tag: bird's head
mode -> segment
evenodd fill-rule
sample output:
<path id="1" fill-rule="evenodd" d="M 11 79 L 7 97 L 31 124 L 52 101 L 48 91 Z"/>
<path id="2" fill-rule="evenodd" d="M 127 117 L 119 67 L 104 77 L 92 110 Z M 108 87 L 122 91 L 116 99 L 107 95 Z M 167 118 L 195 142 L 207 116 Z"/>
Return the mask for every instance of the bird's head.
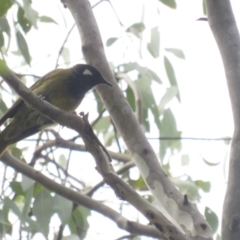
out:
<path id="1" fill-rule="evenodd" d="M 106 80 L 105 80 L 101 73 L 94 67 L 90 65 L 82 64 L 77 64 L 72 68 L 74 73 L 84 86 L 85 86 L 90 89 L 89 90 L 97 85 L 101 84 L 105 84 L 111 86 L 113 86 Z"/>

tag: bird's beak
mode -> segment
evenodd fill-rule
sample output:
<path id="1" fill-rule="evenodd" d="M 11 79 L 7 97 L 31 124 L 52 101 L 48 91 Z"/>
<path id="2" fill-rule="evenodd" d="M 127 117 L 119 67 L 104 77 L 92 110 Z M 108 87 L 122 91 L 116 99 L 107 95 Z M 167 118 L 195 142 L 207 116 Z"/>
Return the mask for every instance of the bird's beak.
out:
<path id="1" fill-rule="evenodd" d="M 101 84 L 105 84 L 112 87 L 112 83 L 111 85 L 106 79 L 102 77 L 102 79 Z"/>

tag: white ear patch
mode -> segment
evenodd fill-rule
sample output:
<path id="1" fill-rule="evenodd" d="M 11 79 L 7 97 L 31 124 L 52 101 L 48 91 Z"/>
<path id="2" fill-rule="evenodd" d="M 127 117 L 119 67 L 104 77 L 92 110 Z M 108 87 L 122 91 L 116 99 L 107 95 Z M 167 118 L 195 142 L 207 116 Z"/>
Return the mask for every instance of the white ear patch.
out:
<path id="1" fill-rule="evenodd" d="M 85 69 L 83 72 L 83 75 L 92 75 L 90 76 L 94 75 L 92 73 L 89 69 Z"/>

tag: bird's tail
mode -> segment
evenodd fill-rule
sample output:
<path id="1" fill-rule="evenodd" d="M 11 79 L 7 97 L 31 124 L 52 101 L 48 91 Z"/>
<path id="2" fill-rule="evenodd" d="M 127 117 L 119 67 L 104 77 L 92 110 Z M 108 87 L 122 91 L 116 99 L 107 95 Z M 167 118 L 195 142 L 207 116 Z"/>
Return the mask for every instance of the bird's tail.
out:
<path id="1" fill-rule="evenodd" d="M 0 158 L 5 151 L 8 145 L 4 142 L 3 141 L 2 143 L 0 139 Z"/>
<path id="2" fill-rule="evenodd" d="M 0 133 L 0 158 L 5 151 L 9 144 L 12 144 L 10 143 L 9 142 L 5 140 L 5 129 L 1 132 Z"/>

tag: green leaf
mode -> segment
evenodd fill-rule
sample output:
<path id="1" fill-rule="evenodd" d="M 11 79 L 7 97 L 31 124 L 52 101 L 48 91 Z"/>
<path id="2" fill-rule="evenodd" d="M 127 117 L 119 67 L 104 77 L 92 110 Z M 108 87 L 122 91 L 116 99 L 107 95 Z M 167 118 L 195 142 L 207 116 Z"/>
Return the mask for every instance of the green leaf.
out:
<path id="1" fill-rule="evenodd" d="M 5 39 L 3 34 L 4 32 L 6 33 L 8 37 L 8 42 L 6 47 L 5 45 L 5 50 L 4 48 L 5 54 L 6 54 L 9 48 L 10 44 L 11 35 L 10 28 L 8 21 L 6 18 L 7 17 L 1 17 L 0 20 L 0 32 L 3 38 L 1 41 L 4 42 L 0 44 L 1 46 L 2 44 L 2 48 L 4 46 L 6 39 Z"/>
<path id="2" fill-rule="evenodd" d="M 4 219 L 3 211 L 1 209 L 0 211 L 0 224 L 8 225 L 10 223 Z"/>
<path id="3" fill-rule="evenodd" d="M 43 189 L 36 197 L 34 202 L 33 205 L 32 211 L 34 216 L 36 217 L 39 228 L 40 226 L 41 231 L 46 237 L 48 236 L 50 219 L 54 213 L 53 209 L 54 203 L 52 196 L 51 196 L 49 191 L 45 189 Z"/>
<path id="4" fill-rule="evenodd" d="M 73 205 L 72 202 L 67 199 L 62 197 L 58 195 L 55 195 L 54 199 L 53 197 L 53 204 L 54 210 L 58 215 L 61 220 L 61 221 L 63 225 L 67 224 L 71 216 L 72 210 Z"/>
<path id="5" fill-rule="evenodd" d="M 59 156 L 58 163 L 63 169 L 66 169 L 67 164 L 67 160 L 64 154 L 62 154 Z"/>
<path id="6" fill-rule="evenodd" d="M 175 72 L 171 63 L 166 56 L 165 58 L 164 56 L 164 62 L 165 68 L 169 81 L 171 85 L 172 86 L 176 86 L 178 88 L 177 80 L 175 74 Z M 177 97 L 180 103 L 180 101 L 181 101 L 179 92 L 178 90 Z"/>
<path id="7" fill-rule="evenodd" d="M 24 192 L 22 188 L 21 182 L 14 181 L 10 183 L 10 186 L 14 192 L 18 195 L 24 195 Z"/>
<path id="8" fill-rule="evenodd" d="M 131 180 L 131 182 L 133 185 L 135 190 L 143 191 L 147 191 L 148 189 L 148 188 L 143 178 L 140 176 L 138 180 Z"/>
<path id="9" fill-rule="evenodd" d="M 204 163 L 208 165 L 209 166 L 215 166 L 219 165 L 221 161 L 214 163 L 207 160 L 203 158 Z"/>
<path id="10" fill-rule="evenodd" d="M 100 118 L 100 119 L 94 126 L 94 130 L 98 131 L 97 132 L 97 134 L 101 133 L 105 134 L 108 130 L 110 125 L 110 117 L 108 116 L 107 116 Z"/>
<path id="11" fill-rule="evenodd" d="M 126 96 L 127 100 L 131 107 L 134 112 L 136 110 L 135 106 L 136 108 L 135 103 L 135 99 L 134 94 L 131 88 L 128 86 L 126 92 Z"/>
<path id="12" fill-rule="evenodd" d="M 115 138 L 115 136 L 114 131 L 109 131 L 105 133 L 104 136 L 104 144 L 107 148 L 107 146 L 111 146 L 113 141 Z"/>
<path id="13" fill-rule="evenodd" d="M 165 93 L 161 99 L 159 104 L 158 107 L 160 114 L 163 113 L 167 106 L 175 96 L 176 96 L 178 92 L 178 88 L 175 86 L 171 86 L 173 87 L 167 88 Z"/>
<path id="14" fill-rule="evenodd" d="M 17 31 L 16 35 L 17 41 L 18 46 L 26 62 L 30 65 L 31 59 L 27 43 L 25 39 L 21 33 L 20 31 Z"/>
<path id="15" fill-rule="evenodd" d="M 40 22 L 49 23 L 53 23 L 58 25 L 58 23 L 52 18 L 48 16 L 40 16 L 39 19 Z"/>
<path id="16" fill-rule="evenodd" d="M 2 31 L 0 31 L 0 47 L 1 49 L 4 45 L 4 37 Z"/>
<path id="17" fill-rule="evenodd" d="M 197 180 L 196 182 L 195 180 L 195 184 L 205 192 L 209 192 L 211 187 L 211 183 L 208 181 Z"/>
<path id="18" fill-rule="evenodd" d="M 24 175 L 22 175 L 22 183 L 21 181 L 22 190 L 25 192 L 26 191 L 34 185 L 34 181 L 33 180 L 29 178 Z"/>
<path id="19" fill-rule="evenodd" d="M 62 52 L 61 55 L 63 59 L 65 64 L 69 63 L 70 61 L 70 52 L 68 48 L 64 47 Z"/>
<path id="20" fill-rule="evenodd" d="M 183 59 L 185 59 L 185 56 L 182 50 L 181 49 L 169 48 L 165 48 L 166 51 L 171 53 L 175 55 L 177 57 Z"/>
<path id="21" fill-rule="evenodd" d="M 159 76 L 152 70 L 148 68 L 146 68 L 146 70 L 149 75 L 150 77 L 151 75 L 151 78 L 157 82 L 157 83 L 162 84 L 162 82 Z"/>
<path id="22" fill-rule="evenodd" d="M 18 22 L 25 33 L 29 32 L 30 28 L 31 30 L 32 25 L 30 21 L 25 17 L 24 10 L 21 6 L 20 8 L 19 6 L 17 15 L 18 21 Z"/>
<path id="23" fill-rule="evenodd" d="M 181 160 L 182 166 L 185 166 L 189 164 L 190 160 L 189 155 L 187 154 L 182 154 Z"/>
<path id="24" fill-rule="evenodd" d="M 176 0 L 158 0 L 161 2 L 165 5 L 171 8 L 176 9 L 177 5 L 175 1 Z"/>
<path id="25" fill-rule="evenodd" d="M 67 236 L 65 236 L 61 239 L 64 240 L 82 240 L 79 238 L 80 237 L 74 234 L 71 235 Z"/>
<path id="26" fill-rule="evenodd" d="M 180 137 L 181 133 L 177 130 L 176 121 L 171 109 L 166 109 L 164 112 L 163 117 L 161 121 L 161 125 L 160 132 L 161 137 Z M 161 160 L 163 160 L 167 150 L 169 147 L 172 151 L 176 150 L 180 151 L 181 149 L 181 141 L 171 140 L 162 140 L 160 144 L 160 156 Z"/>
<path id="27" fill-rule="evenodd" d="M 106 46 L 110 47 L 108 46 L 110 46 L 118 40 L 118 38 L 109 38 L 106 43 Z"/>
<path id="28" fill-rule="evenodd" d="M 147 44 L 147 48 L 148 50 L 154 58 L 160 57 L 159 56 L 160 40 L 160 35 L 158 29 L 158 27 L 155 27 L 151 29 L 151 39 L 150 43 Z"/>
<path id="29" fill-rule="evenodd" d="M 17 144 L 13 145 L 10 147 L 12 155 L 19 159 L 19 157 L 20 159 L 22 155 L 22 151 L 18 148 L 17 149 L 16 145 Z"/>
<path id="30" fill-rule="evenodd" d="M 148 113 L 149 109 L 152 113 L 154 117 L 154 120 L 156 124 L 158 129 L 160 129 L 160 124 L 158 107 L 157 107 L 156 103 L 151 87 L 151 78 L 150 78 L 146 75 L 142 76 L 139 76 L 138 80 L 134 82 L 136 83 L 136 85 L 141 93 L 142 100 L 142 104 L 143 110 L 142 108 L 143 115 L 143 119 L 145 128 L 149 131 L 149 126 Z"/>
<path id="31" fill-rule="evenodd" d="M 177 133 L 177 129 L 176 122 L 175 118 L 171 110 L 169 108 L 164 111 L 164 114 L 161 122 L 163 131 L 162 132 L 161 136 L 164 137 L 175 137 Z"/>
<path id="32" fill-rule="evenodd" d="M 213 212 L 210 208 L 206 207 L 205 210 L 204 214 L 207 221 L 211 227 L 211 228 L 214 234 L 216 232 L 218 228 L 219 222 L 218 218 L 215 212 Z"/>
<path id="33" fill-rule="evenodd" d="M 205 0 L 202 0 L 203 15 L 204 13 L 205 17 L 207 15 L 206 2 Z"/>
<path id="34" fill-rule="evenodd" d="M 32 202 L 33 192 L 33 187 L 30 188 L 26 191 L 25 198 L 24 206 L 22 212 L 21 221 L 23 224 L 26 220 L 26 219 L 28 216 Z"/>
<path id="35" fill-rule="evenodd" d="M 21 219 L 22 214 L 17 206 L 14 201 L 10 199 L 7 197 L 4 199 L 4 204 L 5 208 L 6 206 L 10 209 L 11 209 L 12 212 L 20 219 Z"/>
<path id="36" fill-rule="evenodd" d="M 221 240 L 221 238 L 219 234 L 218 233 L 215 240 Z"/>
<path id="37" fill-rule="evenodd" d="M 7 17 L 3 17 L 1 18 L 0 19 L 0 28 L 1 32 L 6 32 L 9 37 L 10 35 L 10 26 L 7 19 L 5 18 Z"/>
<path id="38" fill-rule="evenodd" d="M 81 237 L 80 238 L 80 239 L 84 239 L 87 233 L 88 227 L 89 229 L 89 224 L 87 220 L 87 219 L 91 214 L 90 210 L 82 206 L 79 206 L 74 212 L 72 217 L 68 224 L 70 230 L 72 234 L 76 234 Z"/>
<path id="39" fill-rule="evenodd" d="M 11 1 L 12 0 L 1 0 L 0 3 L 0 18 L 7 13 L 7 12 L 11 7 L 13 4 Z"/>
<path id="40" fill-rule="evenodd" d="M 200 194 L 198 193 L 198 189 L 194 182 L 189 176 L 187 179 L 183 179 L 179 177 L 172 177 L 174 178 L 170 178 L 174 184 L 178 187 L 180 192 L 184 195 L 187 195 L 190 200 L 192 201 L 196 201 L 200 199 Z"/>
<path id="41" fill-rule="evenodd" d="M 97 109 L 98 113 L 101 113 L 103 111 L 104 107 L 104 106 L 100 97 L 98 93 L 96 92 L 98 91 L 93 91 L 94 97 L 95 95 L 97 105 Z"/>
<path id="42" fill-rule="evenodd" d="M 2 116 L 8 109 L 4 101 L 0 98 L 0 116 Z"/>
<path id="43" fill-rule="evenodd" d="M 135 63 L 130 63 L 119 65 L 119 68 L 123 68 L 123 71 L 120 72 L 125 72 L 138 71 L 140 76 L 144 78 L 149 78 L 150 80 L 154 80 L 158 83 L 161 84 L 162 82 L 158 75 L 152 70 L 146 67 L 143 67 L 138 64 L 139 63 L 133 62 Z"/>
<path id="44" fill-rule="evenodd" d="M 23 6 L 25 14 L 25 16 L 31 23 L 35 28 L 37 28 L 38 12 L 33 9 L 31 5 L 32 1 L 33 0 L 23 0 Z"/>
<path id="45" fill-rule="evenodd" d="M 133 34 L 138 38 L 142 38 L 141 37 L 142 32 L 145 30 L 145 26 L 144 23 L 140 22 L 141 23 L 135 23 L 129 27 L 126 31 L 127 32 L 129 32 Z"/>

